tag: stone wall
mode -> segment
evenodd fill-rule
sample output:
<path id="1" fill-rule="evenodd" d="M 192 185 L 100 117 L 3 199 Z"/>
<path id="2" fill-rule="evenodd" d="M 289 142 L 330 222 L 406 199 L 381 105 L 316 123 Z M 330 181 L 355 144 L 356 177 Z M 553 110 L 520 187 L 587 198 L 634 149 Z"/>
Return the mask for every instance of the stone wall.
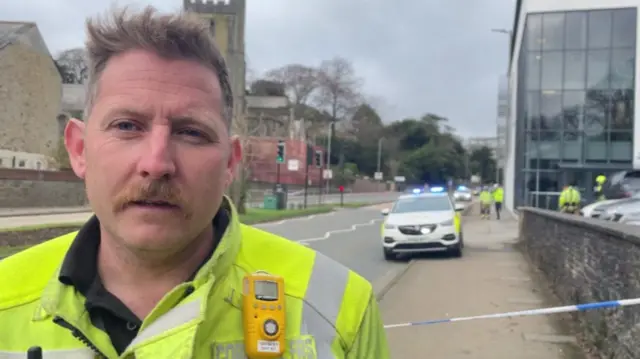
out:
<path id="1" fill-rule="evenodd" d="M 533 263 L 541 270 L 555 292 L 564 305 L 634 298 L 640 298 L 640 228 L 621 224 L 574 216 L 539 209 L 523 208 L 520 217 L 520 245 Z M 603 358 L 627 359 L 638 358 L 640 347 L 640 307 L 634 306 L 623 309 L 598 309 L 576 313 L 574 318 L 584 340 Z"/>
<path id="2" fill-rule="evenodd" d="M 0 208 L 56 207 L 77 206 L 83 206 L 87 204 L 84 186 L 84 182 L 69 171 L 45 171 L 10 169 L 0 169 Z"/>

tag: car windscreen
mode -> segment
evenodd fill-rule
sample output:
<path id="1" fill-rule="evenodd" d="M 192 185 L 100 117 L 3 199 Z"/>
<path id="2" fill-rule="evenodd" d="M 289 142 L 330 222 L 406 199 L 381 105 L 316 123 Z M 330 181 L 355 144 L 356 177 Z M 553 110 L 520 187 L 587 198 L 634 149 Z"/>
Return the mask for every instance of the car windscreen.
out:
<path id="1" fill-rule="evenodd" d="M 401 199 L 396 202 L 391 212 L 396 213 L 425 212 L 428 211 L 443 211 L 452 210 L 451 202 L 447 196 L 435 196 L 431 197 L 418 197 Z"/>

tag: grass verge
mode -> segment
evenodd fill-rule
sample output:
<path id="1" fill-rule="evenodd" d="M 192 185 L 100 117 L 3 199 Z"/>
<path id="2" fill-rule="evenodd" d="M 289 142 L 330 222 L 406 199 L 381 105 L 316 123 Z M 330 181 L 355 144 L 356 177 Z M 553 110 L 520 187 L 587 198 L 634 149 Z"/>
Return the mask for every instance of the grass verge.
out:
<path id="1" fill-rule="evenodd" d="M 37 225 L 0 229 L 0 258 L 6 257 L 25 249 L 33 245 L 60 235 L 78 230 L 82 226 L 83 222 L 76 223 L 58 223 Z M 318 214 L 327 213 L 341 206 L 338 204 L 328 204 L 322 205 L 311 206 L 305 209 L 289 209 L 280 211 L 254 208 L 248 209 L 246 214 L 240 215 L 240 222 L 250 225 Z M 358 208 L 375 204 L 367 202 L 355 202 L 351 203 L 344 203 L 344 208 Z"/>

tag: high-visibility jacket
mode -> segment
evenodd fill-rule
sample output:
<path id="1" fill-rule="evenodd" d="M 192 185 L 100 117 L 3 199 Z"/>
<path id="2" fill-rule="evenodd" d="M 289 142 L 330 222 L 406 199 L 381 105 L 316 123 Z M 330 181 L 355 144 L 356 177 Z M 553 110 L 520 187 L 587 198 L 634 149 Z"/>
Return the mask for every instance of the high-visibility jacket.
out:
<path id="1" fill-rule="evenodd" d="M 603 201 L 607 198 L 604 195 L 604 187 L 600 184 L 599 184 L 594 187 L 594 194 L 596 198 L 596 201 Z"/>
<path id="2" fill-rule="evenodd" d="M 122 355 L 118 356 L 105 332 L 93 326 L 84 306 L 85 298 L 72 287 L 62 284 L 57 277 L 64 257 L 77 232 L 71 233 L 48 241 L 0 261 L 0 358 L 25 358 L 28 347 L 41 346 L 45 359 L 116 358 L 130 359 L 195 358 L 245 358 L 242 313 L 243 275 L 262 270 L 285 277 L 286 339 L 286 352 L 283 358 L 333 358 L 362 359 L 390 357 L 385 333 L 371 284 L 362 277 L 326 256 L 302 245 L 252 227 L 240 224 L 235 210 L 225 198 L 231 214 L 230 223 L 213 256 L 199 271 L 192 282 L 180 284 L 164 297 L 145 319 L 136 338 Z"/>
<path id="3" fill-rule="evenodd" d="M 479 198 L 481 203 L 486 205 L 492 203 L 492 197 L 490 192 L 486 190 L 484 190 L 480 193 Z"/>
<path id="4" fill-rule="evenodd" d="M 581 200 L 581 195 L 579 191 L 575 188 L 571 186 L 567 187 L 569 188 L 564 189 L 561 193 L 559 197 L 558 204 L 559 209 L 561 210 L 565 209 L 571 211 L 576 210 L 580 206 Z"/>
<path id="5" fill-rule="evenodd" d="M 494 202 L 498 203 L 502 203 L 503 201 L 504 196 L 504 192 L 502 187 L 498 187 L 494 190 L 493 194 L 493 198 Z"/>

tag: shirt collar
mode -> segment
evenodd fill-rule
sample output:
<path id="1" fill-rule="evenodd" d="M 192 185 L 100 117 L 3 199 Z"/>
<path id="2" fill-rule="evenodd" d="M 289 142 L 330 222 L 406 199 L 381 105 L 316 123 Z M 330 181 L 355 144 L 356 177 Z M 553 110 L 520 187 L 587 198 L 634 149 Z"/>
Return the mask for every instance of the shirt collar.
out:
<path id="1" fill-rule="evenodd" d="M 58 279 L 61 283 L 75 287 L 83 296 L 87 293 L 97 275 L 96 259 L 100 243 L 99 221 L 94 214 L 79 231 L 68 250 L 61 267 Z M 230 200 L 225 196 L 218 212 L 213 220 L 214 230 L 214 240 L 217 244 L 211 254 L 205 259 L 191 279 L 205 278 L 207 273 L 219 276 L 228 269 L 235 259 L 240 247 L 239 223 L 237 214 Z"/>

